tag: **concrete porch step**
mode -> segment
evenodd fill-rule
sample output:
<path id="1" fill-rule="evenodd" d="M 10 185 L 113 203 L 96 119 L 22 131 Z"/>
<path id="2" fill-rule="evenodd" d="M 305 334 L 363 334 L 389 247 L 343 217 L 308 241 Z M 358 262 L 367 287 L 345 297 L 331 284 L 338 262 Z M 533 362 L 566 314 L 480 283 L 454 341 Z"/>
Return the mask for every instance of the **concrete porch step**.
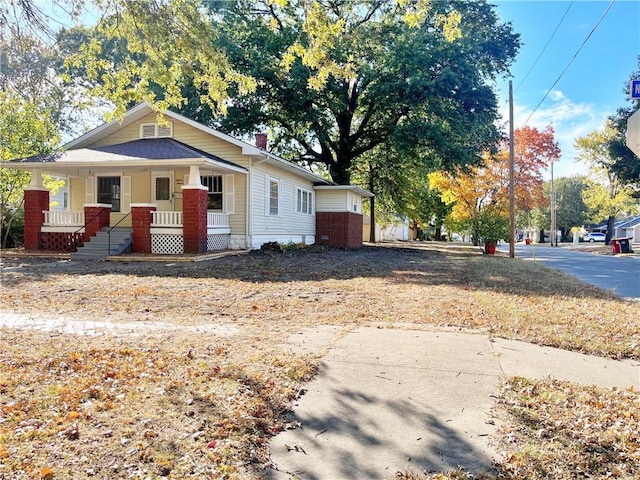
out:
<path id="1" fill-rule="evenodd" d="M 71 254 L 71 260 L 78 260 L 105 259 L 110 256 L 122 254 L 132 247 L 132 230 L 127 228 L 115 228 L 109 231 L 109 228 L 105 228 L 96 234 L 96 235 L 85 242 L 84 246 Z"/>

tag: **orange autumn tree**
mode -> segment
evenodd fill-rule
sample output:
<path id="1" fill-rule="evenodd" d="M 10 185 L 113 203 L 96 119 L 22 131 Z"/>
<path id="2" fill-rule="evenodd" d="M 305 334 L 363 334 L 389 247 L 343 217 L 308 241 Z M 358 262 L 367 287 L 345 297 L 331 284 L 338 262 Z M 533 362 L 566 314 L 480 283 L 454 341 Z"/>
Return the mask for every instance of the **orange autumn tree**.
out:
<path id="1" fill-rule="evenodd" d="M 484 154 L 482 165 L 464 171 L 460 169 L 450 172 L 441 171 L 429 174 L 430 187 L 438 191 L 443 202 L 452 206 L 449 223 L 472 235 L 474 245 L 481 238 L 487 243 L 508 238 L 509 194 L 509 149 L 508 142 L 504 142 L 496 154 Z M 526 126 L 514 132 L 514 155 L 515 205 L 517 210 L 528 211 L 536 207 L 545 206 L 548 200 L 543 196 L 543 178 L 542 173 L 551 163 L 559 159 L 560 149 L 554 138 L 553 127 L 547 126 L 542 132 L 535 128 Z"/>

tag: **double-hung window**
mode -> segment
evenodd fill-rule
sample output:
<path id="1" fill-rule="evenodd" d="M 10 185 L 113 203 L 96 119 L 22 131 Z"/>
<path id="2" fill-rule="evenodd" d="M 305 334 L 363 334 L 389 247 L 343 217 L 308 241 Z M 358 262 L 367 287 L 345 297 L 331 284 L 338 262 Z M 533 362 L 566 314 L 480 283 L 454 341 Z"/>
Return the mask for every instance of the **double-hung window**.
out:
<path id="1" fill-rule="evenodd" d="M 298 213 L 309 214 L 313 214 L 313 199 L 312 192 L 308 190 L 298 187 L 296 187 L 296 200 L 295 211 Z"/>
<path id="2" fill-rule="evenodd" d="M 278 216 L 280 213 L 280 183 L 278 179 L 267 177 L 266 188 L 266 214 L 270 216 Z"/>
<path id="3" fill-rule="evenodd" d="M 108 204 L 112 205 L 111 212 L 121 212 L 121 177 L 117 176 L 118 177 L 97 177 L 97 199 L 98 203 Z"/>
<path id="4" fill-rule="evenodd" d="M 223 211 L 223 198 L 224 194 L 223 189 L 223 179 L 222 175 L 216 175 L 214 176 L 202 176 L 201 181 L 202 185 L 206 186 L 208 194 L 207 209 L 210 210 Z"/>

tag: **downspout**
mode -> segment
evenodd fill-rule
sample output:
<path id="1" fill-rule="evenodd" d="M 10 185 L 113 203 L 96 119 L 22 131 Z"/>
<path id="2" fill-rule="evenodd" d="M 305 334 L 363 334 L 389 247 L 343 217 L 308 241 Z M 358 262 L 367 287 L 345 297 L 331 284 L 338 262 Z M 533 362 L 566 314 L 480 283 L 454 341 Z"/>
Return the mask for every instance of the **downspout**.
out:
<path id="1" fill-rule="evenodd" d="M 252 198 L 252 172 L 253 160 L 249 157 L 249 172 L 246 178 L 246 202 L 247 207 L 245 209 L 246 212 L 245 219 L 246 224 L 245 229 L 245 247 L 247 250 L 251 250 L 252 234 L 252 213 L 253 209 Z"/>

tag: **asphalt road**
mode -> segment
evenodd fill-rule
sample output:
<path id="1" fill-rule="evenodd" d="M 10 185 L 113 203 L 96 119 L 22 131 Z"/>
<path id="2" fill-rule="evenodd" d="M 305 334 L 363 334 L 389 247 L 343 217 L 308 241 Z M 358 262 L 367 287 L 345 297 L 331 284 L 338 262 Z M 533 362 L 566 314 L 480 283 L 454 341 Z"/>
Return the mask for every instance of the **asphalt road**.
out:
<path id="1" fill-rule="evenodd" d="M 533 245 L 516 245 L 515 256 L 522 259 L 539 261 L 550 267 L 558 269 L 583 281 L 605 289 L 613 290 L 619 296 L 640 301 L 640 255 L 633 256 L 625 255 L 615 256 L 594 254 L 566 248 L 537 244 Z M 508 245 L 501 245 L 500 250 L 508 251 Z"/>

